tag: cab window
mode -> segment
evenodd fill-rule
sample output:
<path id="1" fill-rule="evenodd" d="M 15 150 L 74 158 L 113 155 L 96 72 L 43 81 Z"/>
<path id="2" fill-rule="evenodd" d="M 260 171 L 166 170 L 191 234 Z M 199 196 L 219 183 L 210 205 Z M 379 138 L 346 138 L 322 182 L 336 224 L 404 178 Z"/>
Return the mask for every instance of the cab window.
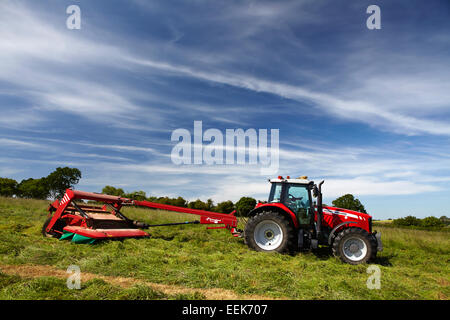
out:
<path id="1" fill-rule="evenodd" d="M 286 187 L 285 200 L 287 208 L 288 207 L 296 214 L 299 220 L 300 224 L 309 224 L 310 220 L 310 203 L 309 194 L 308 190 L 305 185 L 292 184 L 288 184 Z"/>
<path id="2" fill-rule="evenodd" d="M 271 187 L 271 189 L 268 201 L 270 203 L 279 202 L 281 201 L 281 197 L 282 185 L 279 183 L 273 183 Z"/>

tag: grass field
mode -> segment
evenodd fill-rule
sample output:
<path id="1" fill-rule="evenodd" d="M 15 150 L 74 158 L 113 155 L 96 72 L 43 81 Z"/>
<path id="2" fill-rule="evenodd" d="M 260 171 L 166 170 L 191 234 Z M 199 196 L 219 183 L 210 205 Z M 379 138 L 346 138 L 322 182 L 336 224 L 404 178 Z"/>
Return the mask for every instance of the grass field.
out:
<path id="1" fill-rule="evenodd" d="M 46 216 L 47 201 L 0 198 L 0 299 L 238 299 L 264 298 L 273 299 L 450 299 L 450 233 L 446 232 L 401 229 L 379 226 L 374 229 L 382 232 L 384 250 L 374 263 L 381 268 L 381 290 L 371 290 L 366 287 L 368 265 L 353 266 L 344 264 L 330 255 L 328 248 L 320 248 L 317 252 L 299 253 L 294 256 L 253 252 L 244 245 L 243 240 L 234 238 L 226 230 L 206 230 L 205 226 L 197 225 L 154 228 L 150 230 L 151 238 L 138 240 L 106 241 L 92 245 L 83 245 L 42 237 L 40 231 Z M 192 220 L 194 216 L 132 208 L 128 208 L 123 211 L 129 217 L 152 223 Z M 69 290 L 66 286 L 66 271 L 69 265 L 78 265 L 81 270 L 82 283 L 80 290 Z"/>

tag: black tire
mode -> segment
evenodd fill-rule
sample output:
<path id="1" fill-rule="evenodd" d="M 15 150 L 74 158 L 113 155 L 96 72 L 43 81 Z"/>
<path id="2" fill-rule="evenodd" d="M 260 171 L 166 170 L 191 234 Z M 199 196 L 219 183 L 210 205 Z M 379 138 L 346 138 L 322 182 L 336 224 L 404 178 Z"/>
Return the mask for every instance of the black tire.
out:
<path id="1" fill-rule="evenodd" d="M 294 228 L 287 218 L 277 212 L 267 211 L 263 211 L 250 218 L 245 226 L 244 235 L 244 242 L 253 250 L 264 252 L 270 252 L 289 253 L 294 251 L 296 242 L 295 232 Z M 274 245 L 273 249 L 264 248 L 260 246 L 255 238 L 255 231 L 262 231 L 261 227 L 257 226 L 264 222 L 279 226 L 279 231 L 281 231 L 282 236 L 281 240 Z M 267 229 L 263 234 L 270 234 L 271 230 Z"/>
<path id="2" fill-rule="evenodd" d="M 53 232 L 47 233 L 46 229 L 52 218 L 53 217 L 49 217 L 44 223 L 41 232 L 44 237 L 60 238 L 62 234 L 58 233 L 59 232 Z M 66 225 L 63 220 L 59 219 L 55 222 L 53 229 L 61 232 L 62 233 L 65 226 Z"/>
<path id="3" fill-rule="evenodd" d="M 334 239 L 332 246 L 332 251 L 335 256 L 340 258 L 343 262 L 348 263 L 354 265 L 366 263 L 376 258 L 377 250 L 377 243 L 375 238 L 370 234 L 366 231 L 360 228 L 351 227 L 353 228 L 346 228 L 341 231 L 337 235 Z M 360 241 L 364 242 L 365 248 L 365 255 L 363 250 L 358 250 L 357 247 L 353 247 L 356 252 L 352 252 L 351 245 L 344 249 L 344 245 L 352 242 L 352 240 L 357 240 L 353 243 L 358 243 L 362 244 Z M 361 252 L 361 256 L 357 255 Z"/>

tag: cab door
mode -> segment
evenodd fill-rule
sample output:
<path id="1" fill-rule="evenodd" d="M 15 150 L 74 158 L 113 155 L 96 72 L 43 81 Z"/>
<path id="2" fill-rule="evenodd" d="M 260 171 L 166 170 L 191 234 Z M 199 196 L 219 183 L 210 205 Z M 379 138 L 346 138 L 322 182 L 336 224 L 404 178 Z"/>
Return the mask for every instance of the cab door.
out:
<path id="1" fill-rule="evenodd" d="M 293 211 L 296 215 L 300 225 L 310 225 L 312 220 L 312 216 L 311 203 L 310 193 L 309 189 L 307 185 L 295 184 L 286 184 L 284 192 L 284 199 L 285 205 Z"/>

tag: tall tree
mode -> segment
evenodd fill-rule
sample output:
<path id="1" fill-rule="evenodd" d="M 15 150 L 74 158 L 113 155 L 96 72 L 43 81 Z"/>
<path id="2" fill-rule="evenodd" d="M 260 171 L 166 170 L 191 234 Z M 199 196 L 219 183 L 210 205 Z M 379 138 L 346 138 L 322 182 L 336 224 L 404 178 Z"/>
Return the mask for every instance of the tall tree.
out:
<path id="1" fill-rule="evenodd" d="M 31 179 L 22 180 L 19 184 L 17 188 L 17 192 L 18 196 L 25 198 L 42 199 L 46 199 L 49 197 L 49 193 L 48 184 L 45 178 L 38 179 L 34 179 L 30 178 Z"/>
<path id="2" fill-rule="evenodd" d="M 234 205 L 232 201 L 228 200 L 228 201 L 221 202 L 217 204 L 217 205 L 214 209 L 214 211 L 221 213 L 231 213 L 234 209 Z"/>
<path id="3" fill-rule="evenodd" d="M 46 178 L 46 182 L 47 182 L 50 195 L 53 198 L 61 198 L 65 193 L 66 189 L 72 188 L 78 183 L 81 178 L 81 171 L 76 168 L 63 167 L 65 168 L 58 167 L 55 171 L 49 174 Z"/>
<path id="4" fill-rule="evenodd" d="M 332 201 L 333 206 L 340 208 L 347 209 L 364 213 L 367 213 L 362 203 L 356 198 L 351 194 L 346 194 Z"/>
<path id="5" fill-rule="evenodd" d="M 212 199 L 208 199 L 206 203 L 206 210 L 211 211 L 212 211 L 214 207 L 214 203 Z"/>
<path id="6" fill-rule="evenodd" d="M 207 204 L 199 199 L 196 200 L 188 203 L 188 208 L 202 210 L 207 210 Z"/>
<path id="7" fill-rule="evenodd" d="M 146 192 L 144 191 L 134 191 L 134 192 L 126 194 L 124 194 L 124 197 L 127 198 L 134 200 L 140 201 L 144 201 L 147 200 Z"/>
<path id="8" fill-rule="evenodd" d="M 125 193 L 123 189 L 121 188 L 116 188 L 112 186 L 106 185 L 102 190 L 102 194 L 117 196 L 124 197 Z"/>
<path id="9" fill-rule="evenodd" d="M 235 204 L 236 210 L 239 216 L 247 216 L 250 211 L 255 208 L 256 204 L 256 200 L 254 198 L 248 197 L 243 197 Z"/>
<path id="10" fill-rule="evenodd" d="M 12 197 L 13 195 L 17 195 L 17 188 L 18 184 L 16 180 L 7 178 L 0 178 L 0 196 L 8 197 Z"/>
<path id="11" fill-rule="evenodd" d="M 179 197 L 175 199 L 174 198 L 171 204 L 176 206 L 183 207 L 187 207 L 187 201 L 183 198 L 181 196 Z"/>

